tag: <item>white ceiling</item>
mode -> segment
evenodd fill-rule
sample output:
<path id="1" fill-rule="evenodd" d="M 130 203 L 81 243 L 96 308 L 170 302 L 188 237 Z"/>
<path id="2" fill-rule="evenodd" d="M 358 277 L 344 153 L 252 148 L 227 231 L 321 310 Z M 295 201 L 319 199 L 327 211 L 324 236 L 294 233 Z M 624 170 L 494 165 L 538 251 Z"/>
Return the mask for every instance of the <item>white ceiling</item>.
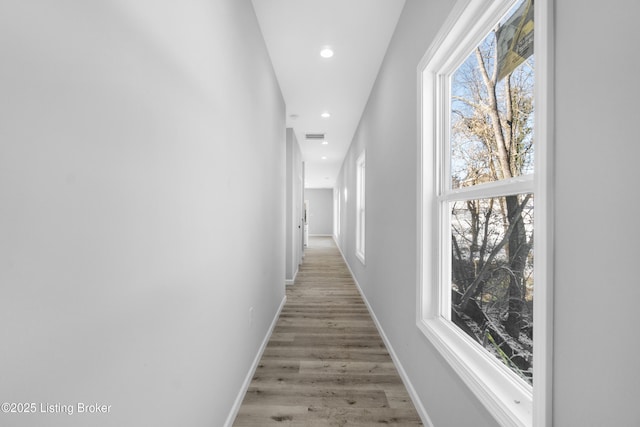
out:
<path id="1" fill-rule="evenodd" d="M 334 184 L 362 114 L 380 66 L 404 4 L 406 0 L 252 0 L 257 17 L 286 103 L 287 127 L 293 127 L 301 149 L 306 168 L 305 188 L 332 188 Z M 305 139 L 306 133 L 326 133 L 327 146 L 318 141 Z M 325 46 L 329 46 L 336 52 L 332 58 L 326 60 L 320 56 L 320 50 Z M 323 111 L 331 112 L 331 117 L 327 119 L 320 117 Z"/>

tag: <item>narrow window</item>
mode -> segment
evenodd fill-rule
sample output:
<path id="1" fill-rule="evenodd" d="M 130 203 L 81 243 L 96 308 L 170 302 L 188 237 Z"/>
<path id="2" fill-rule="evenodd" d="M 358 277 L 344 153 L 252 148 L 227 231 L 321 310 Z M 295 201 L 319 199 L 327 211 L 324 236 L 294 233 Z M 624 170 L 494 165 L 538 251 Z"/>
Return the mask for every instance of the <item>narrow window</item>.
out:
<path id="1" fill-rule="evenodd" d="M 546 73 L 539 74 L 537 62 L 548 64 L 546 43 L 537 44 L 534 56 L 534 26 L 538 32 L 541 24 L 534 19 L 534 0 L 471 1 L 455 12 L 449 30 L 427 53 L 421 67 L 422 88 L 421 109 L 423 116 L 421 198 L 421 252 L 418 325 L 499 421 L 504 425 L 533 426 L 533 384 L 540 385 L 541 406 L 536 425 L 544 425 L 548 410 L 544 408 L 548 338 L 545 334 L 549 299 L 546 230 L 549 196 L 545 190 L 548 124 L 544 113 L 539 124 L 538 109 L 548 112 L 546 93 L 536 86 L 547 87 Z M 539 7 L 548 18 L 546 2 Z M 541 253 L 543 261 L 534 260 Z M 534 295 L 544 295 L 539 302 Z"/>
<path id="2" fill-rule="evenodd" d="M 356 181 L 356 243 L 356 255 L 362 263 L 365 263 L 365 178 L 366 174 L 365 161 L 365 153 L 363 152 L 357 160 Z"/>
<path id="3" fill-rule="evenodd" d="M 334 235 L 337 239 L 340 235 L 340 223 L 341 207 L 340 209 L 341 201 L 341 197 L 339 189 L 335 187 L 334 192 Z"/>

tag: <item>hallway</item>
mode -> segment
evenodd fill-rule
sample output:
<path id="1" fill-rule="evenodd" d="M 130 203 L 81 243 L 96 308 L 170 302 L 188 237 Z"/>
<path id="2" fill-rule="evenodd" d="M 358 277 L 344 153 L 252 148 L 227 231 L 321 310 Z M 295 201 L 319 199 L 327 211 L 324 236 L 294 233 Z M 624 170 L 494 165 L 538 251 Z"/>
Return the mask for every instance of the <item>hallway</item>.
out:
<path id="1" fill-rule="evenodd" d="M 421 425 L 432 427 L 636 427 L 640 426 L 638 321 L 640 238 L 640 136 L 634 125 L 640 116 L 640 64 L 635 54 L 640 40 L 640 1 L 532 0 L 534 58 L 524 62 L 534 71 L 497 78 L 498 39 L 484 68 L 472 54 L 489 33 L 509 34 L 529 26 L 529 12 L 519 28 L 505 13 L 517 0 L 281 0 L 91 1 L 3 0 L 0 4 L 0 262 L 0 400 L 9 411 L 0 413 L 0 427 L 230 427 L 235 426 Z M 312 239 L 300 271 L 304 225 L 318 216 L 318 203 L 308 197 L 312 189 L 327 193 L 329 229 L 311 232 L 335 237 Z M 493 316 L 465 322 L 483 345 L 458 326 L 473 294 L 480 307 L 491 308 Z M 510 325 L 507 340 L 528 344 L 507 355 L 484 320 Z M 508 361 L 531 367 L 536 380 L 526 384 Z M 80 413 L 78 404 L 111 407 L 110 413 Z M 529 205 L 511 203 L 519 197 L 533 203 L 524 227 L 518 218 Z M 452 309 L 450 296 L 454 288 L 466 290 Z M 502 109 L 492 107 L 497 86 Z M 73 415 L 48 410 L 75 407 Z M 452 90 L 459 80 L 473 85 Z M 507 81 L 515 96 L 502 90 Z"/>
<path id="2" fill-rule="evenodd" d="M 294 285 L 287 288 L 287 301 L 242 404 L 234 426 L 291 425 L 295 426 L 392 425 L 422 425 L 418 415 L 373 322 L 342 257 L 331 237 L 312 237 Z"/>

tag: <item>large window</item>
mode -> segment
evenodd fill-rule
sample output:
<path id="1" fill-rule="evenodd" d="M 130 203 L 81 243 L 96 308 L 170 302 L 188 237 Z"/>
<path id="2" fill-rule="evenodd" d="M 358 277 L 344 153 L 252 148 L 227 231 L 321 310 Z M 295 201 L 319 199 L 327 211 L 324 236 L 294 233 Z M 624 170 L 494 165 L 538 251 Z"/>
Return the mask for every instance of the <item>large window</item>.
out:
<path id="1" fill-rule="evenodd" d="M 445 26 L 446 32 L 427 53 L 421 67 L 423 128 L 422 142 L 421 217 L 421 274 L 418 324 L 486 406 L 502 424 L 520 426 L 545 425 L 550 413 L 547 403 L 550 302 L 549 293 L 548 192 L 546 188 L 548 164 L 548 120 L 547 87 L 548 49 L 540 21 L 547 22 L 546 2 L 535 8 L 533 0 L 472 0 L 458 3 L 450 21 Z M 534 382 L 537 409 L 534 421 Z M 536 54 L 532 53 L 536 35 Z"/>
<path id="2" fill-rule="evenodd" d="M 490 32 L 456 70 L 450 78 L 448 88 L 450 105 L 448 123 L 449 136 L 441 141 L 443 158 L 437 160 L 446 164 L 438 199 L 441 209 L 440 226 L 451 238 L 443 248 L 450 257 L 444 269 L 451 282 L 450 320 L 530 385 L 533 380 L 533 279 L 534 147 L 533 129 L 535 120 L 534 104 L 535 60 L 533 53 L 533 9 L 531 1 L 521 0 L 514 10 Z M 506 45 L 507 53 L 517 34 L 528 29 L 529 33 L 521 35 L 522 53 L 521 62 L 505 63 L 507 54 L 503 53 L 499 45 Z M 504 32 L 509 32 L 512 40 L 501 41 Z"/>
<path id="3" fill-rule="evenodd" d="M 365 169 L 365 153 L 363 152 L 357 160 L 356 165 L 356 227 L 356 255 L 361 262 L 365 264 Z"/>

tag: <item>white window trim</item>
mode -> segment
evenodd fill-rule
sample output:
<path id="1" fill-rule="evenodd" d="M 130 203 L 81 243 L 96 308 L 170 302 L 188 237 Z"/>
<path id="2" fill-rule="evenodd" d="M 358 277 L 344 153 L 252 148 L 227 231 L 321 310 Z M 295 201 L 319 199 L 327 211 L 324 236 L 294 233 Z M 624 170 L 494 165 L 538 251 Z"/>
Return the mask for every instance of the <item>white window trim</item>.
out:
<path id="1" fill-rule="evenodd" d="M 420 140 L 418 162 L 419 173 L 418 192 L 418 274 L 417 325 L 499 423 L 504 426 L 546 427 L 552 425 L 552 403 L 553 226 L 553 108 L 553 0 L 535 0 L 535 17 L 536 81 L 535 86 L 536 112 L 535 122 L 536 148 L 535 178 L 526 177 L 514 179 L 505 186 L 505 191 L 511 194 L 533 190 L 535 194 L 534 275 L 536 282 L 534 289 L 534 340 L 535 386 L 531 387 L 512 373 L 504 365 L 443 317 L 443 299 L 441 295 L 441 242 L 449 238 L 438 224 L 439 204 L 437 193 L 442 173 L 432 167 L 440 157 L 440 142 L 448 131 L 448 111 L 437 108 L 444 105 L 446 94 L 437 92 L 444 72 L 451 73 L 491 30 L 485 23 L 497 22 L 513 4 L 513 0 L 458 0 L 444 25 L 418 66 L 418 119 Z M 457 196 L 467 198 L 474 192 L 479 196 L 490 190 L 491 183 L 449 194 L 452 201 Z"/>
<path id="2" fill-rule="evenodd" d="M 356 249 L 355 253 L 358 259 L 365 265 L 365 219 L 366 215 L 365 202 L 366 180 L 366 161 L 365 152 L 363 151 L 358 158 L 356 162 L 356 245 Z"/>
<path id="3" fill-rule="evenodd" d="M 340 216 L 341 212 L 340 211 L 341 199 L 340 188 L 334 188 L 334 235 L 336 239 L 340 237 Z"/>

